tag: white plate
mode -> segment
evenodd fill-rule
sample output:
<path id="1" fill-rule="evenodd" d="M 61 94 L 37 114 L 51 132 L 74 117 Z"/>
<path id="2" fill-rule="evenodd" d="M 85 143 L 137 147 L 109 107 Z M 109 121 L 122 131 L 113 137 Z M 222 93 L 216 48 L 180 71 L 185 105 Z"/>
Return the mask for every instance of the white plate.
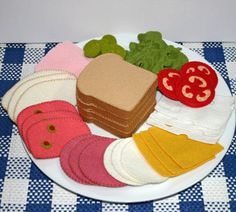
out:
<path id="1" fill-rule="evenodd" d="M 231 143 L 235 127 L 235 113 L 233 112 L 230 118 L 225 131 L 219 142 L 224 146 L 224 150 L 220 153 L 219 153 L 215 159 L 210 161 L 198 168 L 180 176 L 172 178 L 163 183 L 159 184 L 141 186 L 135 187 L 129 186 L 121 188 L 111 188 L 96 186 L 84 185 L 77 183 L 65 175 L 59 164 L 59 159 L 52 159 L 40 160 L 33 158 L 31 154 L 29 154 L 31 158 L 38 168 L 51 179 L 63 187 L 71 191 L 84 196 L 105 201 L 129 203 L 127 202 L 139 202 L 164 198 L 177 193 L 191 186 L 206 177 L 217 165 L 222 159 Z M 130 34 L 119 34 L 115 36 L 120 44 L 127 49 L 130 41 L 137 41 L 136 35 Z M 182 51 L 188 56 L 189 60 L 194 60 L 206 62 L 201 56 L 180 45 L 169 41 L 165 41 L 169 44 L 173 44 L 171 45 L 182 48 Z M 218 73 L 219 82 L 217 88 L 216 93 L 222 95 L 231 95 L 228 87 L 222 77 Z M 93 133 L 96 134 L 110 137 L 114 137 L 113 135 L 99 128 L 92 124 L 88 124 Z M 81 48 L 87 41 L 85 41 L 78 44 Z"/>

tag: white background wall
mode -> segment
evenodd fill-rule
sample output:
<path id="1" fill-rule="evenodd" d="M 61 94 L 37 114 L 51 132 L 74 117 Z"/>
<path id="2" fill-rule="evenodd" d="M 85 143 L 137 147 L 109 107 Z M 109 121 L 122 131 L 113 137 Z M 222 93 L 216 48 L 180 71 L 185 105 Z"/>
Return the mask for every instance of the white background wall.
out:
<path id="1" fill-rule="evenodd" d="M 0 0 L 0 42 L 30 42 L 53 41 L 61 41 L 66 40 L 79 41 L 93 37 L 109 33 L 135 33 L 144 32 L 150 30 L 157 30 L 161 31 L 164 37 L 170 40 L 177 41 L 236 41 L 236 0 L 137 0 L 41 0 Z"/>

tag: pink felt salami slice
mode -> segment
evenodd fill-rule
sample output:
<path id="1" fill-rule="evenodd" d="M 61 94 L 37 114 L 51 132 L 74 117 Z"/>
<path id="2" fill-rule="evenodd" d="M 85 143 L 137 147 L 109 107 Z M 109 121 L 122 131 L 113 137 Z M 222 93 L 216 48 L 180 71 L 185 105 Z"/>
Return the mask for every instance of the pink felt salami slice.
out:
<path id="1" fill-rule="evenodd" d="M 81 171 L 79 164 L 79 158 L 82 152 L 91 142 L 95 142 L 105 138 L 99 136 L 93 135 L 89 135 L 91 136 L 88 136 L 84 139 L 80 139 L 80 137 L 75 138 L 74 141 L 79 145 L 77 145 L 71 150 L 68 162 L 71 169 L 73 173 L 77 178 L 77 182 L 79 182 L 83 184 L 95 184 L 85 176 Z"/>
<path id="2" fill-rule="evenodd" d="M 93 135 L 81 135 L 83 136 L 78 136 L 74 138 L 69 142 L 65 145 L 61 152 L 60 157 L 60 163 L 61 167 L 67 176 L 69 176 L 69 177 L 77 182 L 85 184 L 92 184 L 92 182 L 91 182 L 84 177 L 86 176 L 83 176 L 79 177 L 78 174 L 76 175 L 73 170 L 72 172 L 71 166 L 77 166 L 78 168 L 78 161 L 72 162 L 72 164 L 70 164 L 70 161 L 72 154 L 73 156 L 72 152 L 75 148 L 76 150 L 76 146 L 81 146 L 82 143 L 83 145 L 83 141 L 92 136 Z M 74 154 L 75 158 L 79 155 L 79 152 L 76 152 L 76 154 Z M 88 143 L 87 141 L 84 143 Z M 76 171 L 79 172 L 80 170 Z"/>
<path id="3" fill-rule="evenodd" d="M 85 176 L 93 182 L 98 185 L 112 187 L 120 187 L 125 186 L 125 184 L 117 180 L 110 175 L 105 168 L 103 161 L 103 157 L 106 149 L 114 140 L 115 139 L 103 139 L 103 140 L 92 142 L 85 147 L 81 154 L 79 158 L 79 165 L 82 172 Z"/>
<path id="4" fill-rule="evenodd" d="M 26 118 L 21 125 L 18 125 L 18 127 L 20 134 L 24 141 L 29 151 L 31 152 L 30 147 L 27 141 L 26 134 L 27 131 L 29 127 L 35 123 L 40 122 L 38 121 L 45 120 L 55 118 L 74 118 L 72 117 L 79 118 L 81 121 L 81 117 L 80 117 L 78 112 L 64 111 L 65 110 L 61 111 L 56 111 L 46 112 L 34 114 Z"/>
<path id="5" fill-rule="evenodd" d="M 32 155 L 36 158 L 53 158 L 59 156 L 62 149 L 65 145 L 67 143 L 73 138 L 77 136 L 82 135 L 90 134 L 90 131 L 86 124 L 78 118 L 57 118 L 42 120 L 31 125 L 28 129 L 26 133 L 26 139 L 29 145 Z"/>
<path id="6" fill-rule="evenodd" d="M 45 102 L 38 104 L 33 105 L 26 108 L 20 112 L 17 118 L 17 125 L 20 126 L 21 126 L 25 119 L 32 115 L 40 113 L 48 112 L 53 111 L 62 110 L 66 111 L 77 112 L 76 108 L 71 104 L 68 102 L 60 100 L 54 100 L 56 101 L 51 101 Z"/>

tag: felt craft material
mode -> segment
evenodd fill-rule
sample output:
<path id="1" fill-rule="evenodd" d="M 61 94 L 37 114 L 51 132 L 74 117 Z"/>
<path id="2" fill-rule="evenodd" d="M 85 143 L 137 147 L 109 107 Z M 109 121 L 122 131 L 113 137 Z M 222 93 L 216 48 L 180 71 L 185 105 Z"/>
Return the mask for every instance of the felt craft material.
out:
<path id="1" fill-rule="evenodd" d="M 71 150 L 68 162 L 72 171 L 76 176 L 79 182 L 83 184 L 96 184 L 93 182 L 85 176 L 81 170 L 79 162 L 79 159 L 82 152 L 91 142 L 99 141 L 103 139 L 108 139 L 103 137 L 91 134 L 84 139 L 82 139 L 79 137 L 75 138 L 76 141 L 77 139 L 79 143 Z"/>
<path id="2" fill-rule="evenodd" d="M 150 148 L 151 147 L 148 147 L 144 140 L 143 140 L 139 134 L 135 134 L 132 136 L 134 140 L 137 147 L 142 154 L 146 160 L 154 170 L 162 176 L 167 177 L 175 176 L 164 166 L 164 165 L 160 160 L 158 157 L 158 155 L 154 154 L 153 153 Z"/>
<path id="3" fill-rule="evenodd" d="M 56 74 L 61 74 L 65 72 L 63 71 L 59 71 L 49 70 L 47 71 L 41 72 L 29 74 L 19 81 L 10 89 L 6 92 L 2 99 L 2 105 L 5 110 L 9 109 L 8 108 L 8 105 L 11 99 L 11 98 L 15 91 L 16 90 L 23 84 L 31 80 L 39 77 L 43 77 Z"/>
<path id="4" fill-rule="evenodd" d="M 122 141 L 126 143 L 123 148 L 121 154 L 121 163 L 124 169 L 128 173 L 133 177 L 144 184 L 156 183 L 160 183 L 165 181 L 166 179 L 167 181 L 167 177 L 164 177 L 157 173 L 146 161 L 142 154 L 141 154 L 134 141 L 131 136 L 131 138 L 128 138 Z"/>
<path id="5" fill-rule="evenodd" d="M 99 141 L 92 142 L 87 146 L 84 148 L 79 158 L 79 165 L 84 175 L 93 182 L 97 184 L 102 186 L 115 187 L 120 187 L 125 186 L 125 184 L 117 180 L 110 175 L 105 168 L 103 162 L 103 156 L 106 149 L 115 139 L 110 138 L 112 139 L 103 139 Z"/>
<path id="6" fill-rule="evenodd" d="M 112 156 L 115 152 L 115 148 L 121 141 L 122 143 L 124 139 L 117 139 L 117 140 L 113 142 L 106 148 L 103 159 L 104 165 L 109 174 L 118 180 L 128 185 L 139 185 L 142 184 L 133 178 L 130 178 L 128 174 L 123 170 L 122 169 L 118 169 L 112 158 Z M 119 154 L 118 152 L 117 157 L 118 157 L 116 161 L 120 162 L 119 161 Z"/>
<path id="7" fill-rule="evenodd" d="M 155 104 L 154 102 L 151 104 L 147 104 L 148 108 L 143 108 L 138 112 L 134 118 L 135 119 L 130 120 L 129 123 L 126 120 L 127 125 L 123 122 L 117 122 L 115 121 L 111 118 L 104 116 L 101 114 L 95 113 L 92 111 L 84 110 L 80 108 L 80 114 L 83 119 L 87 122 L 92 122 L 99 126 L 120 137 L 127 137 L 132 134 L 132 132 L 137 130 L 143 122 L 147 119 L 149 115 L 153 110 Z"/>
<path id="8" fill-rule="evenodd" d="M 67 143 L 73 138 L 79 135 L 83 135 L 90 134 L 90 131 L 86 124 L 79 119 L 74 117 L 72 118 L 53 118 L 39 121 L 31 125 L 28 129 L 26 133 L 26 139 L 28 143 L 31 150 L 32 155 L 36 158 L 51 158 L 58 157 L 63 147 Z"/>
<path id="9" fill-rule="evenodd" d="M 178 135 L 183 134 L 185 134 L 190 138 L 194 140 L 197 140 L 204 143 L 213 144 L 217 143 L 220 137 L 219 135 L 215 136 L 204 135 L 202 131 L 195 128 L 194 130 L 191 130 L 190 127 L 184 128 L 178 128 L 174 126 L 167 123 L 161 122 L 162 121 L 155 119 L 154 121 L 152 118 L 148 118 L 147 120 L 147 124 L 158 127 L 162 129 Z"/>
<path id="10" fill-rule="evenodd" d="M 186 135 L 176 135 L 167 131 L 161 129 L 156 127 L 153 127 L 149 129 L 149 131 L 154 138 L 157 143 L 158 141 L 158 145 L 180 166 L 185 169 L 190 168 L 198 164 L 203 161 L 206 161 L 213 157 L 223 149 L 223 146 L 218 143 L 216 144 L 206 144 L 196 141 L 189 139 L 188 139 Z"/>
<path id="11" fill-rule="evenodd" d="M 231 96 L 216 96 L 212 103 L 210 105 L 200 108 L 191 108 L 180 103 L 181 102 L 174 101 L 163 96 L 162 96 L 155 109 L 159 112 L 160 112 L 170 117 L 175 119 L 180 120 L 183 122 L 187 121 L 188 124 L 192 123 L 191 124 L 211 129 L 220 129 L 225 126 L 229 118 L 231 113 L 235 106 L 234 98 Z"/>
<path id="12" fill-rule="evenodd" d="M 84 121 L 92 122 L 119 137 L 129 137 L 142 124 L 153 110 L 153 106 L 157 100 L 155 100 L 157 76 L 142 69 L 126 62 L 120 57 L 120 56 L 110 53 L 99 56 L 88 64 L 77 80 L 77 96 L 78 108 Z"/>
<path id="13" fill-rule="evenodd" d="M 21 136 L 25 142 L 25 143 L 31 153 L 30 147 L 27 140 L 26 135 L 27 132 L 29 127 L 30 127 L 35 123 L 40 122 L 38 121 L 44 120 L 56 118 L 77 118 L 82 121 L 79 115 L 79 113 L 77 113 L 69 111 L 50 111 L 52 112 L 47 112 L 35 114 L 29 117 L 25 120 L 21 126 L 18 125 L 19 133 L 20 131 Z"/>
<path id="14" fill-rule="evenodd" d="M 60 163 L 61 167 L 66 174 L 66 175 L 77 182 L 84 184 L 93 184 L 93 183 L 83 175 L 79 168 L 78 160 L 79 156 L 85 145 L 89 144 L 89 142 L 87 138 L 92 137 L 94 136 L 92 135 L 81 135 L 83 136 L 78 136 L 69 141 L 63 148 L 60 154 Z M 73 167 L 73 171 L 72 169 Z"/>
<path id="15" fill-rule="evenodd" d="M 35 71 L 42 71 L 50 69 L 59 70 L 64 70 L 74 74 L 78 77 L 79 75 L 84 68 L 90 61 L 91 60 L 87 58 L 83 55 L 83 51 L 81 48 L 69 41 L 65 41 L 65 42 L 59 44 L 49 51 L 35 67 Z"/>
<path id="16" fill-rule="evenodd" d="M 54 100 L 56 101 L 51 101 L 45 102 L 38 104 L 33 105 L 26 108 L 20 112 L 17 118 L 17 124 L 19 127 L 22 126 L 23 122 L 27 119 L 36 114 L 48 112 L 57 111 L 67 111 L 74 112 L 74 113 L 78 112 L 75 106 L 72 105 L 68 102 L 60 100 Z"/>
<path id="17" fill-rule="evenodd" d="M 111 156 L 111 162 L 113 166 L 116 171 L 120 175 L 125 179 L 129 180 L 131 182 L 128 184 L 133 185 L 142 185 L 142 182 L 138 180 L 125 171 L 121 163 L 121 153 L 123 148 L 125 144 L 125 142 L 124 141 L 128 138 L 121 140 L 120 141 L 114 148 L 113 148 Z"/>
<path id="18" fill-rule="evenodd" d="M 68 78 L 67 76 L 67 78 L 63 78 L 54 80 L 49 80 L 35 84 L 28 88 L 21 96 L 18 100 L 15 107 L 13 114 L 13 121 L 16 121 L 18 115 L 21 111 L 29 106 L 40 103 L 48 101 L 59 100 L 63 100 L 68 102 L 73 105 L 76 105 L 75 88 L 76 90 L 76 79 L 73 77 Z"/>
<path id="19" fill-rule="evenodd" d="M 39 77 L 37 77 L 26 82 L 22 84 L 16 89 L 11 97 L 8 107 L 8 113 L 11 119 L 15 122 L 14 115 L 14 111 L 17 104 L 19 100 L 26 91 L 33 86 L 37 84 L 45 81 L 52 80 L 68 79 L 75 78 L 73 75 L 66 73 L 63 73 L 59 74 L 53 74 L 45 76 Z M 34 95 L 36 95 L 35 93 Z"/>

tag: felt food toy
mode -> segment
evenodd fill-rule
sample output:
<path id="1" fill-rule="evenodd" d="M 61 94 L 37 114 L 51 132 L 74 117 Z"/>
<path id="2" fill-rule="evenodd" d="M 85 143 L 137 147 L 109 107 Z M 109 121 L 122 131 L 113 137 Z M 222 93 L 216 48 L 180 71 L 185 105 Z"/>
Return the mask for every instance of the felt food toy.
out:
<path id="1" fill-rule="evenodd" d="M 181 78 L 182 79 L 177 82 L 176 90 L 176 94 L 179 101 L 188 106 L 198 108 L 198 107 L 202 107 L 209 104 L 214 99 L 215 95 L 215 90 L 214 88 L 207 79 L 204 74 L 197 73 L 199 74 L 195 75 L 195 73 L 191 73 L 193 74 L 188 74 Z"/>
<path id="2" fill-rule="evenodd" d="M 196 108 L 205 106 L 211 103 L 215 96 L 215 89 L 217 85 L 218 81 L 217 75 L 215 71 L 208 65 L 204 63 L 195 61 L 191 61 L 183 65 L 180 71 L 172 69 L 164 69 L 159 72 L 158 77 L 158 87 L 161 92 L 166 96 L 174 100 L 178 100 L 182 103 L 190 107 Z"/>
<path id="3" fill-rule="evenodd" d="M 156 89 L 157 77 L 155 74 L 146 71 L 125 61 L 119 56 L 115 54 L 108 53 L 100 56 L 91 61 L 78 78 L 77 83 L 77 101 L 80 114 L 85 121 L 92 122 L 106 130 L 120 137 L 128 137 L 143 123 L 154 109 L 156 94 Z"/>
<path id="4" fill-rule="evenodd" d="M 94 58 L 102 54 L 109 53 L 114 53 L 120 55 L 123 59 L 125 56 L 126 52 L 124 48 L 117 44 L 116 38 L 112 35 L 111 35 L 107 34 L 109 35 L 105 35 L 99 40 L 91 40 L 85 44 L 84 48 L 83 48 L 85 57 Z"/>
<path id="5" fill-rule="evenodd" d="M 40 71 L 51 70 L 56 70 L 58 71 L 63 70 L 67 72 L 69 72 L 77 76 L 79 76 L 80 73 L 83 69 L 90 61 L 91 60 L 83 55 L 83 50 L 75 44 L 69 41 L 64 42 L 57 45 L 48 52 L 35 67 L 36 72 Z"/>
<path id="6" fill-rule="evenodd" d="M 167 45 L 163 39 L 161 33 L 156 31 L 151 31 L 144 33 L 140 33 L 138 36 L 139 43 L 131 42 L 129 46 L 129 51 L 126 52 L 125 60 L 135 65 L 143 68 L 152 72 L 156 74 L 161 70 L 166 68 L 170 68 L 179 70 L 184 63 L 188 62 L 188 58 L 181 52 L 180 48 L 176 48 L 171 45 Z"/>
<path id="7" fill-rule="evenodd" d="M 176 92 L 175 91 L 176 87 L 176 83 L 180 77 L 181 77 L 179 72 L 177 70 L 173 69 L 165 69 L 161 71 L 160 71 L 158 75 L 158 86 L 159 90 L 165 94 L 168 97 L 172 99 L 177 100 Z"/>
<path id="8" fill-rule="evenodd" d="M 167 131 L 161 129 L 157 127 L 152 127 L 145 131 L 132 135 L 138 148 L 143 155 L 146 160 L 157 172 L 166 177 L 177 176 L 184 173 L 189 171 L 197 167 L 214 158 L 216 154 L 222 151 L 223 147 L 219 144 L 205 144 L 201 142 L 189 139 L 186 135 L 176 135 Z"/>
<path id="9" fill-rule="evenodd" d="M 208 80 L 206 81 L 210 82 L 213 87 L 213 88 L 217 88 L 216 87 L 218 83 L 218 78 L 216 72 L 207 64 L 202 62 L 196 61 L 191 61 L 189 62 L 184 64 L 181 69 L 181 74 L 184 75 L 193 74 L 198 75 L 199 72 L 200 76 L 202 73 Z"/>

